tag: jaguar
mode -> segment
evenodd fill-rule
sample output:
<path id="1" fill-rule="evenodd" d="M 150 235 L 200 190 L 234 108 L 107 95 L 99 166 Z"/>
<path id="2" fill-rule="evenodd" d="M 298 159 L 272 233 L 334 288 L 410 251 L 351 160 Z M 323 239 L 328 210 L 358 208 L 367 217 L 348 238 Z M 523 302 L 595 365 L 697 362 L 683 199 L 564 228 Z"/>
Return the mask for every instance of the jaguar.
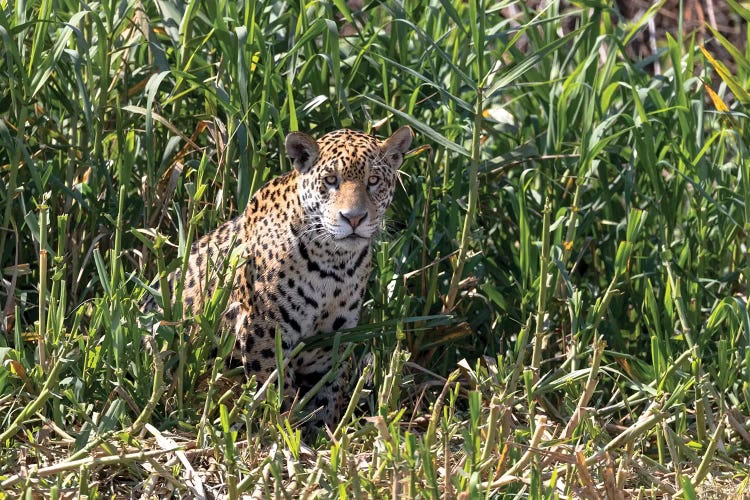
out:
<path id="1" fill-rule="evenodd" d="M 413 139 L 412 129 L 404 125 L 382 141 L 363 132 L 344 129 L 328 133 L 316 140 L 302 132 L 291 132 L 285 138 L 285 149 L 293 167 L 289 172 L 269 181 L 253 195 L 243 213 L 202 237 L 193 245 L 182 281 L 184 306 L 187 312 L 195 315 L 201 312 L 218 285 L 221 263 L 238 246 L 241 254 L 222 319 L 223 327 L 234 333 L 246 377 L 264 381 L 276 367 L 276 331 L 280 329 L 282 353 L 286 359 L 298 343 L 313 336 L 356 326 L 372 265 L 371 247 L 394 195 L 398 172 Z M 290 401 L 314 387 L 332 367 L 334 354 L 330 347 L 304 351 L 292 359 L 284 371 L 284 400 Z M 333 424 L 339 419 L 345 402 L 349 370 L 344 364 L 337 375 L 325 384 L 309 403 L 312 428 Z"/>

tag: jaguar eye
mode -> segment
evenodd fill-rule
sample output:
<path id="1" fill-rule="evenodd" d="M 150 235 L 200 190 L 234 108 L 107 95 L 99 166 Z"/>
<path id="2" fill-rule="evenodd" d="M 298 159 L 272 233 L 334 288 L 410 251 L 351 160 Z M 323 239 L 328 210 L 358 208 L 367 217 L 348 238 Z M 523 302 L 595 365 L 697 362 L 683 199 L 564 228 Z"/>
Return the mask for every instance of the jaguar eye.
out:
<path id="1" fill-rule="evenodd" d="M 375 176 L 370 176 L 368 179 L 368 186 L 374 186 L 378 184 L 380 180 L 379 177 Z"/>
<path id="2" fill-rule="evenodd" d="M 335 187 L 338 183 L 338 179 L 336 175 L 329 175 L 324 178 L 325 183 L 329 185 L 330 186 Z"/>

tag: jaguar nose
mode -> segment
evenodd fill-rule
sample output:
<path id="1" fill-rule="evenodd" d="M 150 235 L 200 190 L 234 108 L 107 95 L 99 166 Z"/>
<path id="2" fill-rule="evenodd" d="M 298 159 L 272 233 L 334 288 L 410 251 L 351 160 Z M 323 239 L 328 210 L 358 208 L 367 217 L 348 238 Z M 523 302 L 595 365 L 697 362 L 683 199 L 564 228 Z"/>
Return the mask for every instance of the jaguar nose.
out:
<path id="1" fill-rule="evenodd" d="M 352 229 L 355 230 L 367 216 L 367 212 L 361 209 L 357 210 L 339 211 L 341 217 L 348 222 Z"/>

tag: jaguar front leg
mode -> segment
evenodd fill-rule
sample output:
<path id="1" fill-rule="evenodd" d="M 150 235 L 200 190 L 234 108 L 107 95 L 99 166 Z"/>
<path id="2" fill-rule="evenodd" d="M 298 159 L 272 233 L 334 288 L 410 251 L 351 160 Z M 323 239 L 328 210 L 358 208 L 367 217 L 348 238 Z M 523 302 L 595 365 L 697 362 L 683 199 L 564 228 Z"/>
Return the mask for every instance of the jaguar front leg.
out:
<path id="1" fill-rule="evenodd" d="M 334 358 L 330 348 L 320 348 L 301 353 L 294 363 L 296 379 L 301 397 L 305 397 L 324 377 L 328 377 L 325 383 L 311 399 L 304 409 L 311 417 L 307 425 L 314 429 L 321 429 L 327 426 L 332 429 L 337 426 L 348 402 L 345 396 L 349 383 L 352 364 L 349 359 L 336 359 L 336 366 L 334 366 Z M 329 373 L 333 367 L 333 374 Z"/>

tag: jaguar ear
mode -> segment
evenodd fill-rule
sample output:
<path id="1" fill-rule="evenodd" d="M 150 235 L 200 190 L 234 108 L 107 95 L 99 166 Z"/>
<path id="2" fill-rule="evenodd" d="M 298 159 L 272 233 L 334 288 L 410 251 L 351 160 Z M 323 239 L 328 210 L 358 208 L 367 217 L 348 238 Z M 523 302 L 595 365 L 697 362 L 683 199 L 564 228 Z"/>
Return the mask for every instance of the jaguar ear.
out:
<path id="1" fill-rule="evenodd" d="M 391 137 L 383 141 L 381 148 L 387 162 L 392 168 L 396 169 L 402 164 L 404 155 L 409 149 L 414 135 L 412 129 L 408 126 L 403 126 L 396 131 Z"/>
<path id="2" fill-rule="evenodd" d="M 319 155 L 319 149 L 316 141 L 306 134 L 299 132 L 293 132 L 287 135 L 285 143 L 286 151 L 294 166 L 300 173 L 306 173 L 318 159 Z"/>

